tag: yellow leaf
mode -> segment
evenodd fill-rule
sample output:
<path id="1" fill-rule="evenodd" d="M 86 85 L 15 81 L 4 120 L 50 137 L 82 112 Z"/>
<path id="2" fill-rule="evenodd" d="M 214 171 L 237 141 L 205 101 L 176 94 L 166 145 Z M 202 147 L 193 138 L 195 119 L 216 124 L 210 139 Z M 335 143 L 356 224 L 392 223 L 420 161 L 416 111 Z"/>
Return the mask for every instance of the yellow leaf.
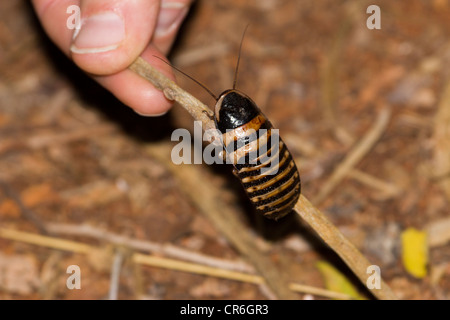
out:
<path id="1" fill-rule="evenodd" d="M 319 270 L 320 271 L 325 282 L 325 287 L 329 290 L 346 294 L 356 299 L 366 299 L 360 295 L 356 288 L 353 285 L 346 277 L 330 264 L 324 261 L 319 261 L 316 265 Z"/>
<path id="2" fill-rule="evenodd" d="M 413 276 L 417 278 L 424 278 L 427 274 L 428 253 L 427 246 L 427 237 L 426 232 L 414 229 L 415 228 L 408 228 L 407 230 L 403 231 L 401 235 L 402 249 L 402 257 L 403 263 L 407 272 Z"/>

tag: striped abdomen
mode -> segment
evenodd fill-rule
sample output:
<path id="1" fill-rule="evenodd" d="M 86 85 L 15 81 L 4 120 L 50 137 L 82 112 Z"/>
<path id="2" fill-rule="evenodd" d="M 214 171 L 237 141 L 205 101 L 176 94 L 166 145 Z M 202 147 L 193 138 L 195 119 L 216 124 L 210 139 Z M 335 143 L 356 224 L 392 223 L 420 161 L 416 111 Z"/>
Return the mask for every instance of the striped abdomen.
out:
<path id="1" fill-rule="evenodd" d="M 280 138 L 278 133 L 250 98 L 235 90 L 231 90 L 223 93 L 216 106 L 216 125 L 221 132 L 227 157 L 231 160 L 235 168 L 235 173 L 241 182 L 256 211 L 271 219 L 278 219 L 290 212 L 300 196 L 300 177 L 293 159 L 286 146 Z"/>

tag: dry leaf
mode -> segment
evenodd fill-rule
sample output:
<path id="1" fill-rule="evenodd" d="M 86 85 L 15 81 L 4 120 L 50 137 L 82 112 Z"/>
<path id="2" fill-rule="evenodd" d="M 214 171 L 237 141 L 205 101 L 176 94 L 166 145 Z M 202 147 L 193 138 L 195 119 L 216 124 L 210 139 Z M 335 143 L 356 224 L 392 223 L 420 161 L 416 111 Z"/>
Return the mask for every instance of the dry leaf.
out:
<path id="1" fill-rule="evenodd" d="M 51 185 L 46 183 L 37 185 L 33 185 L 28 188 L 22 192 L 21 197 L 22 195 L 22 200 L 27 207 L 33 207 L 41 204 L 46 203 L 55 199 L 57 195 L 52 189 Z"/>
<path id="2" fill-rule="evenodd" d="M 438 246 L 444 245 L 450 241 L 450 217 L 446 218 L 435 220 L 430 222 L 426 225 L 425 229 L 428 235 L 427 242 L 430 248 Z"/>
<path id="3" fill-rule="evenodd" d="M 32 293 L 39 284 L 39 279 L 38 268 L 36 260 L 30 256 L 26 255 L 5 255 L 0 252 L 0 288 L 10 292 L 24 295 Z"/>
<path id="4" fill-rule="evenodd" d="M 7 199 L 1 202 L 0 203 L 0 216 L 4 218 L 8 217 L 11 218 L 18 218 L 20 215 L 20 209 L 16 203 L 12 200 L 11 199 Z"/>
<path id="5" fill-rule="evenodd" d="M 228 295 L 230 292 L 230 288 L 222 281 L 215 279 L 209 278 L 202 282 L 198 285 L 194 287 L 189 291 L 192 296 L 196 298 L 202 299 L 207 298 L 219 298 Z"/>

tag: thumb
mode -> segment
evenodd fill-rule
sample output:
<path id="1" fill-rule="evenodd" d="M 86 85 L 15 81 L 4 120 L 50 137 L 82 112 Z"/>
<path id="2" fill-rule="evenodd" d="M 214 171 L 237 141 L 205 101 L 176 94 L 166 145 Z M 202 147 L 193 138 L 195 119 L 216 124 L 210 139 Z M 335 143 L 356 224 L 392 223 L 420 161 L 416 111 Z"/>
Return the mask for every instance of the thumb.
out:
<path id="1" fill-rule="evenodd" d="M 81 28 L 74 31 L 70 49 L 70 53 L 75 63 L 84 70 L 92 74 L 101 75 L 113 74 L 126 68 L 133 62 L 149 43 L 155 28 L 160 1 L 138 0 L 127 1 L 107 0 L 81 0 L 80 4 L 81 10 Z"/>

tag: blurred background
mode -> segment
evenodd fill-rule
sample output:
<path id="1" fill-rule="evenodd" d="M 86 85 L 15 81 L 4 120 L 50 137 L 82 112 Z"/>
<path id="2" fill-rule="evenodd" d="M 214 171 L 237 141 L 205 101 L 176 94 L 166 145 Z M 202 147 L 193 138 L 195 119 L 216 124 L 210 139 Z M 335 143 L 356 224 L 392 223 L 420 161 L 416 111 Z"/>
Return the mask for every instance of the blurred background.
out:
<path id="1" fill-rule="evenodd" d="M 193 128 L 192 118 L 178 105 L 161 118 L 141 118 L 81 72 L 46 38 L 27 0 L 0 1 L 0 299 L 261 299 L 274 298 L 263 287 L 250 283 L 135 263 L 130 257 L 137 252 L 253 273 L 252 260 L 239 250 L 214 220 L 215 208 L 229 212 L 242 226 L 258 250 L 291 282 L 337 291 L 346 291 L 329 283 L 334 276 L 323 265 L 331 266 L 365 297 L 371 297 L 343 263 L 294 214 L 275 223 L 254 215 L 238 181 L 225 166 L 189 165 L 173 166 L 170 161 L 171 133 L 175 128 Z M 198 0 L 192 7 L 170 56 L 171 63 L 218 93 L 231 87 L 243 29 L 249 24 L 241 55 L 238 89 L 251 96 L 279 131 L 296 160 L 302 179 L 302 193 L 350 239 L 372 263 L 379 266 L 383 277 L 400 299 L 450 299 L 450 33 L 450 0 L 416 1 Z M 212 108 L 215 102 L 201 87 L 182 75 L 176 74 L 179 85 Z M 80 265 L 82 290 L 67 290 L 68 265 Z M 367 8 L 374 3 L 381 9 L 381 30 L 367 28 Z M 330 298 L 305 291 L 296 294 L 299 300 Z M 360 145 L 366 145 L 356 162 L 350 160 Z M 45 235 L 50 242 L 40 243 L 31 235 Z M 56 249 L 60 240 L 70 240 L 63 249 Z"/>

